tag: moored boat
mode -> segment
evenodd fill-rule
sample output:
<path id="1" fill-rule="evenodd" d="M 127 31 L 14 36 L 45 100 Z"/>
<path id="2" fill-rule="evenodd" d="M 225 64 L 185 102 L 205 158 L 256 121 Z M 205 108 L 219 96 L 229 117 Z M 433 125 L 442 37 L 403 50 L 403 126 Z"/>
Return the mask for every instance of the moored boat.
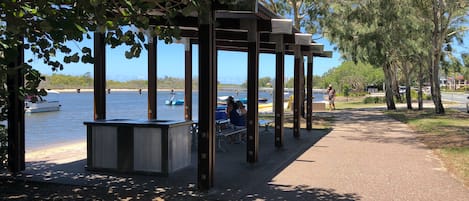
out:
<path id="1" fill-rule="evenodd" d="M 167 105 L 182 105 L 184 104 L 184 100 L 182 99 L 178 99 L 174 100 L 166 100 L 165 103 Z"/>
<path id="2" fill-rule="evenodd" d="M 31 97 L 27 97 L 25 100 L 25 104 L 24 108 L 26 113 L 51 112 L 54 111 L 59 111 L 61 107 L 61 103 L 57 100 L 49 101 L 40 96 L 33 96 Z M 58 94 L 58 92 L 50 90 L 46 90 L 48 94 Z"/>
<path id="3" fill-rule="evenodd" d="M 44 112 L 59 111 L 61 106 L 59 101 L 51 101 L 43 100 L 41 101 L 32 102 L 30 101 L 25 101 L 25 112 L 30 113 Z"/>

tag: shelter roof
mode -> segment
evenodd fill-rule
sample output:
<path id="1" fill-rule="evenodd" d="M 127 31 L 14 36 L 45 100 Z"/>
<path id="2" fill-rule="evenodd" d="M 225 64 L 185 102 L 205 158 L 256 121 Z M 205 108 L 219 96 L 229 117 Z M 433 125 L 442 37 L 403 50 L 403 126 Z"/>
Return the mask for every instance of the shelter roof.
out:
<path id="1" fill-rule="evenodd" d="M 259 50 L 262 53 L 275 53 L 276 43 L 274 38 L 276 34 L 272 33 L 272 24 L 275 19 L 285 19 L 256 1 L 247 1 L 252 3 L 252 5 L 248 5 L 248 9 L 231 8 L 225 5 L 215 4 L 216 14 L 215 12 L 216 22 L 216 44 L 218 50 L 235 51 L 247 51 L 248 37 L 248 26 L 245 24 L 254 20 L 257 22 L 257 28 L 260 35 L 259 40 L 260 45 Z M 198 44 L 198 18 L 196 13 L 189 16 L 178 15 L 171 21 L 169 26 L 176 26 L 181 29 L 180 36 L 189 39 L 191 43 Z M 299 29 L 291 25 L 291 30 L 289 34 L 282 34 L 283 40 L 285 44 L 285 53 L 290 55 L 294 54 L 294 45 L 299 43 L 298 35 L 302 34 Z M 309 51 L 313 56 L 326 57 L 332 57 L 332 51 L 323 51 L 323 45 L 312 42 L 309 34 L 309 42 L 303 42 L 301 50 L 307 54 Z M 168 26 L 168 22 L 154 19 L 150 23 L 154 25 Z M 302 38 L 308 37 L 307 35 Z"/>

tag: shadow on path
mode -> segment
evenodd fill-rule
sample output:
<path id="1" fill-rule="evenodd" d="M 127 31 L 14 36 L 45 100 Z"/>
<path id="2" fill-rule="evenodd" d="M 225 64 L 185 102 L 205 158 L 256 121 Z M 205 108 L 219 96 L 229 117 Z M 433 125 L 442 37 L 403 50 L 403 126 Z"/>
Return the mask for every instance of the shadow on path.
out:
<path id="1" fill-rule="evenodd" d="M 133 199 L 140 199 L 147 200 L 159 198 L 166 200 L 253 200 L 257 199 L 270 200 L 358 200 L 360 196 L 353 194 L 337 194 L 334 189 L 326 189 L 307 186 L 286 186 L 269 184 L 275 176 L 293 162 L 303 162 L 314 163 L 314 161 L 302 161 L 297 158 L 327 134 L 331 130 L 316 130 L 310 131 L 302 130 L 300 139 L 294 139 L 291 129 L 285 129 L 284 146 L 281 150 L 274 147 L 273 129 L 271 127 L 268 133 L 260 132 L 259 162 L 252 164 L 246 163 L 246 144 L 222 144 L 227 152 L 216 152 L 214 187 L 208 192 L 199 192 L 196 187 L 197 179 L 197 160 L 195 150 L 192 156 L 192 165 L 176 172 L 167 177 L 156 176 L 93 172 L 85 171 L 86 160 L 82 160 L 63 164 L 56 164 L 43 161 L 27 163 L 27 168 L 22 174 L 12 175 L 4 172 L 0 174 L 0 199 L 34 200 L 67 199 L 96 199 L 100 200 Z"/>

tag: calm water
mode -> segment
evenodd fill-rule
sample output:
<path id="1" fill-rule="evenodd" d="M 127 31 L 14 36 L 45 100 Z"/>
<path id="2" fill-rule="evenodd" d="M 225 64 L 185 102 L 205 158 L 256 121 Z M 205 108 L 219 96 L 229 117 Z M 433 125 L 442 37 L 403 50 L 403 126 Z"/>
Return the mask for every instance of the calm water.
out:
<path id="1" fill-rule="evenodd" d="M 86 128 L 83 122 L 93 120 L 93 93 L 86 92 L 80 93 L 62 93 L 57 97 L 60 101 L 62 106 L 61 111 L 40 113 L 26 114 L 26 150 L 33 150 L 53 144 L 62 144 L 77 141 L 84 141 L 86 138 Z M 110 119 L 116 118 L 147 119 L 147 93 L 143 91 L 141 95 L 135 90 L 130 92 L 112 92 L 106 96 L 106 118 Z M 184 119 L 184 115 L 183 106 L 167 106 L 163 102 L 170 97 L 169 92 L 157 92 L 158 100 L 157 109 L 158 119 Z M 193 119 L 198 119 L 198 92 L 193 92 Z M 271 103 L 272 97 L 270 92 L 260 91 L 258 97 L 267 98 Z M 218 96 L 222 96 L 231 95 L 236 97 L 236 92 L 220 91 Z M 176 99 L 183 99 L 183 92 L 177 92 Z M 240 92 L 237 97 L 241 98 L 246 96 L 246 92 Z M 316 95 L 315 101 L 322 101 L 322 95 Z"/>

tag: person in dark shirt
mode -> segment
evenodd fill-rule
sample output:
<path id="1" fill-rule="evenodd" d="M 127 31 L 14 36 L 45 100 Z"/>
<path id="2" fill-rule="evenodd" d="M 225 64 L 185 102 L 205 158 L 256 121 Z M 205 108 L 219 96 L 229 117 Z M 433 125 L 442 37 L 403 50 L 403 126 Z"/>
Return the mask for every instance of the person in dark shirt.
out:
<path id="1" fill-rule="evenodd" d="M 245 107 L 241 101 L 236 101 L 234 105 L 233 104 L 233 108 L 230 112 L 230 114 L 229 116 L 231 124 L 232 124 L 236 126 L 246 126 L 246 115 L 247 111 Z"/>

